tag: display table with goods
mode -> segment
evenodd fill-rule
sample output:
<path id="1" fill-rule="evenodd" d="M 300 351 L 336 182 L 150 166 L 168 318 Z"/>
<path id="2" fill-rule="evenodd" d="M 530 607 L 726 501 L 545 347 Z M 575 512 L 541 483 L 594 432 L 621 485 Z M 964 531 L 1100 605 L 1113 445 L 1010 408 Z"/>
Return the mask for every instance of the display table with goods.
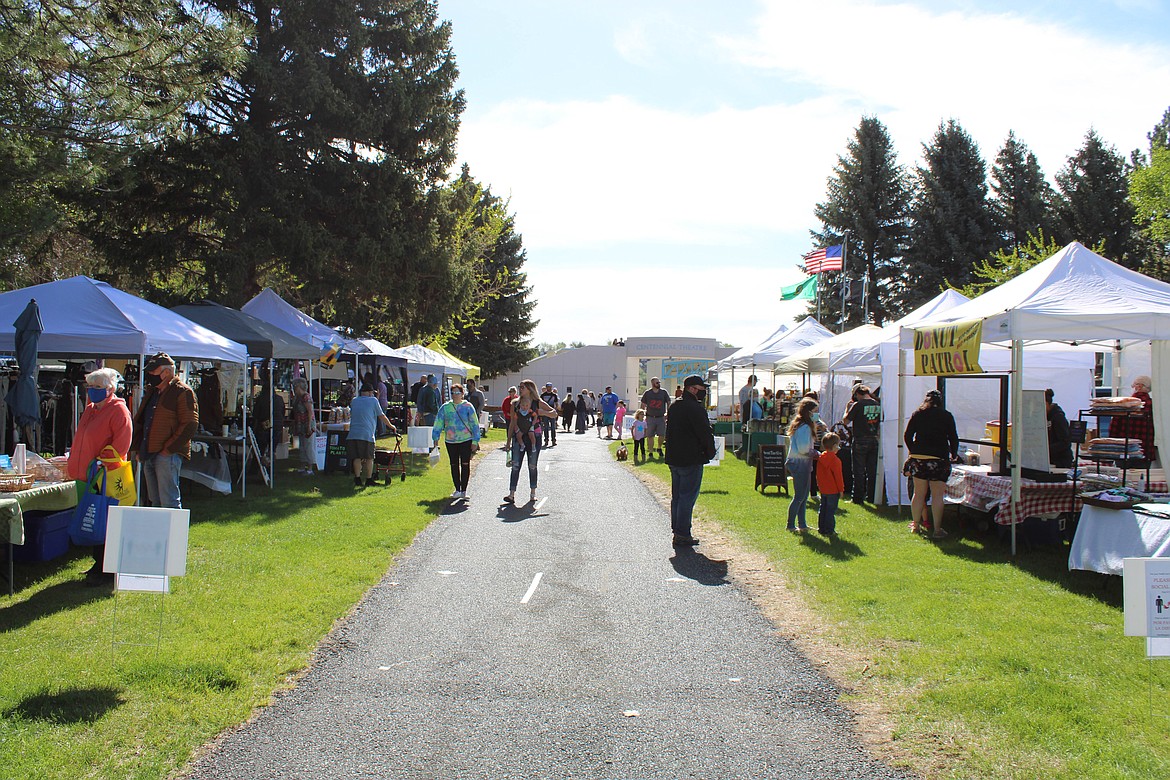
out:
<path id="1" fill-rule="evenodd" d="M 7 546 L 6 575 L 9 595 L 13 595 L 13 571 L 14 547 L 31 544 L 43 551 L 40 557 L 57 557 L 48 553 L 58 551 L 62 542 L 67 550 L 68 539 L 65 527 L 59 523 L 40 525 L 54 513 L 59 513 L 76 507 L 78 500 L 77 483 L 71 480 L 35 482 L 23 490 L 0 492 L 0 542 Z"/>
<path id="2" fill-rule="evenodd" d="M 1019 502 L 1011 502 L 1011 477 L 990 474 L 990 467 L 955 465 L 946 489 L 946 502 L 960 504 L 985 512 L 996 510 L 996 523 L 1004 525 L 1018 523 L 1029 517 L 1041 517 L 1080 509 L 1082 502 L 1078 495 L 1084 492 L 1084 483 L 1078 487 L 1072 482 L 1038 482 L 1026 479 L 1021 480 L 1021 497 Z M 1166 490 L 1165 482 L 1151 481 L 1148 486 L 1151 491 L 1161 492 Z"/>
<path id="3" fill-rule="evenodd" d="M 1132 507 L 1115 509 L 1086 503 L 1081 510 L 1079 523 L 1070 550 L 1068 566 L 1070 570 L 1084 570 L 1116 575 L 1122 575 L 1124 559 L 1130 557 L 1147 557 L 1170 558 L 1170 504 L 1138 504 Z"/>

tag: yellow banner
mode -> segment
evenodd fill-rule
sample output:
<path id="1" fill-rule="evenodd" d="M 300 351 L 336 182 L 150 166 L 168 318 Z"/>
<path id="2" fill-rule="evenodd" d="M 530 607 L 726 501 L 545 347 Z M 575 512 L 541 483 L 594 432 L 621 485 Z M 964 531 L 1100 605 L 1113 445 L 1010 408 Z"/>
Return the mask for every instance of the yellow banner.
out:
<path id="1" fill-rule="evenodd" d="M 941 376 L 963 374 L 984 373 L 978 362 L 981 340 L 981 321 L 957 323 L 940 327 L 914 328 L 915 376 Z"/>

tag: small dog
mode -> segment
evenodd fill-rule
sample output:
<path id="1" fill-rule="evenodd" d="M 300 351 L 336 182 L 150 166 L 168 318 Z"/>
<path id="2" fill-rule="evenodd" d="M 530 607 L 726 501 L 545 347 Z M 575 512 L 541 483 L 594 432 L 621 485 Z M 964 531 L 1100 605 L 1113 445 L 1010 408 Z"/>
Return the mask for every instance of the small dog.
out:
<path id="1" fill-rule="evenodd" d="M 626 461 L 628 458 L 628 451 L 626 446 L 623 443 L 616 451 L 616 459 L 619 461 Z"/>

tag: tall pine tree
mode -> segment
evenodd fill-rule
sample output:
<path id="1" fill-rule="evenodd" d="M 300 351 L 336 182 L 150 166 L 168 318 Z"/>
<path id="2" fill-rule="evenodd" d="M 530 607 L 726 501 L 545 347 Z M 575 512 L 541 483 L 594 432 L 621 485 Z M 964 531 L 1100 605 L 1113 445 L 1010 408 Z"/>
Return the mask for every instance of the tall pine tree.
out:
<path id="1" fill-rule="evenodd" d="M 435 0 L 282 0 L 260 3 L 210 0 L 213 11 L 243 18 L 252 26 L 244 72 L 213 90 L 209 106 L 188 116 L 191 138 L 137 158 L 132 169 L 108 184 L 110 192 L 94 205 L 94 232 L 109 255 L 119 257 L 124 283 L 143 287 L 156 298 L 206 296 L 237 306 L 268 285 L 315 315 L 365 330 L 388 325 L 403 332 L 438 333 L 466 306 L 474 290 L 474 272 L 448 245 L 449 228 L 459 217 L 448 212 L 440 185 L 452 161 L 464 96 L 454 87 L 457 74 L 448 24 L 438 22 Z"/>
<path id="2" fill-rule="evenodd" d="M 1045 179 L 1035 155 L 1025 144 L 1016 139 L 1013 131 L 1008 137 L 996 158 L 991 174 L 991 188 L 993 192 L 990 202 L 992 216 L 1001 240 L 1008 251 L 1017 250 L 1030 242 L 1029 236 L 1053 235 L 1054 219 L 1051 211 L 1055 193 Z"/>
<path id="3" fill-rule="evenodd" d="M 906 291 L 902 303 L 905 310 L 914 308 L 932 298 L 947 285 L 961 287 L 971 282 L 975 264 L 986 258 L 999 247 L 988 202 L 985 164 L 973 139 L 955 120 L 949 120 L 939 126 L 931 143 L 924 146 L 925 166 L 917 169 L 918 190 L 912 210 L 910 244 L 905 256 Z"/>
<path id="4" fill-rule="evenodd" d="M 866 285 L 866 291 L 845 306 L 845 318 L 841 319 L 841 286 L 831 284 L 828 295 L 822 291 L 822 319 L 829 323 L 840 322 L 842 330 L 863 324 L 867 309 L 872 321 L 880 325 L 899 311 L 891 305 L 890 294 L 901 276 L 897 263 L 904 249 L 907 235 L 908 188 L 905 173 L 898 163 L 887 129 L 876 117 L 863 117 L 854 135 L 827 182 L 827 199 L 816 206 L 815 214 L 822 224 L 822 230 L 813 233 L 813 239 L 822 246 L 840 243 L 846 236 L 849 243 L 844 274 L 850 282 L 849 289 Z"/>
<path id="5" fill-rule="evenodd" d="M 536 302 L 529 300 L 531 288 L 522 269 L 526 259 L 521 237 L 515 230 L 514 216 L 508 213 L 507 204 L 471 178 L 468 168 L 464 166 L 460 178 L 451 186 L 458 199 L 470 199 L 469 219 L 463 228 L 470 247 L 481 259 L 476 305 L 461 316 L 448 346 L 462 358 L 480 367 L 483 377 L 490 377 L 518 370 L 538 354 L 529 342 L 531 332 L 538 323 L 530 318 Z"/>
<path id="6" fill-rule="evenodd" d="M 1140 259 L 1135 240 L 1134 209 L 1128 198 L 1128 182 L 1129 164 L 1115 149 L 1107 146 L 1094 131 L 1090 129 L 1083 145 L 1069 160 L 1056 177 L 1058 189 L 1057 212 L 1065 238 L 1089 245 L 1101 243 L 1107 257 L 1130 268 L 1140 267 Z"/>

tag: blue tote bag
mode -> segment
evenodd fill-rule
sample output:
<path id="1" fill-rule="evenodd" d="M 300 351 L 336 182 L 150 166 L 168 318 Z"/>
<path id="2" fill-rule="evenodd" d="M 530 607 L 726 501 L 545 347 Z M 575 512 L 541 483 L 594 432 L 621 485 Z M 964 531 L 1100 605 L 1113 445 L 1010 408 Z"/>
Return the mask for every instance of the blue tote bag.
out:
<path id="1" fill-rule="evenodd" d="M 118 505 L 119 501 L 106 495 L 106 470 L 95 461 L 90 467 L 88 474 L 89 478 L 85 490 L 81 495 L 68 529 L 69 535 L 74 544 L 83 546 L 105 544 L 108 510 L 110 506 Z M 101 480 L 99 485 L 97 477 L 100 473 Z"/>

